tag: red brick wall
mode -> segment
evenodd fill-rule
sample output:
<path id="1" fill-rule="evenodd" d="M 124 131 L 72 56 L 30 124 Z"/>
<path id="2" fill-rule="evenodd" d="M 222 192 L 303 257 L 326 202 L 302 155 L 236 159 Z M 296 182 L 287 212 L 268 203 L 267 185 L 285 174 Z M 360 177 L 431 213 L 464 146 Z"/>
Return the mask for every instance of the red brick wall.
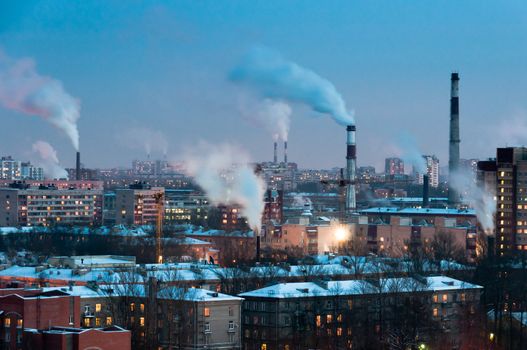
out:
<path id="1" fill-rule="evenodd" d="M 93 348 L 103 350 L 131 350 L 131 332 L 106 332 L 95 329 L 91 329 L 91 330 L 74 335 L 74 350 L 85 350 Z"/>

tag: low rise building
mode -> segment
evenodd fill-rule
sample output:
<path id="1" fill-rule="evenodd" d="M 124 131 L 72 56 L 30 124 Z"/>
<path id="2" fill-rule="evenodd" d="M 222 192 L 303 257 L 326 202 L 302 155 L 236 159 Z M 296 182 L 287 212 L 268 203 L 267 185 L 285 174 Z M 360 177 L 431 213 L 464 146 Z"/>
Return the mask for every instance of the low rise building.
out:
<path id="1" fill-rule="evenodd" d="M 140 225 L 155 225 L 160 215 L 164 216 L 164 202 L 163 200 L 165 191 L 163 187 L 153 187 L 143 182 L 139 182 L 131 185 L 127 188 L 116 190 L 115 209 L 115 224 L 120 225 L 122 224 L 127 226 Z"/>
<path id="2" fill-rule="evenodd" d="M 402 339 L 396 340 L 403 349 L 415 344 L 424 344 L 425 348 L 459 348 L 471 341 L 468 335 L 478 331 L 471 328 L 471 323 L 475 319 L 482 287 L 443 276 L 422 278 L 390 278 L 375 280 L 356 280 L 319 282 L 283 283 L 240 294 L 245 300 L 243 306 L 243 345 L 246 350 L 317 349 L 381 348 L 389 342 L 389 335 L 400 334 Z"/>

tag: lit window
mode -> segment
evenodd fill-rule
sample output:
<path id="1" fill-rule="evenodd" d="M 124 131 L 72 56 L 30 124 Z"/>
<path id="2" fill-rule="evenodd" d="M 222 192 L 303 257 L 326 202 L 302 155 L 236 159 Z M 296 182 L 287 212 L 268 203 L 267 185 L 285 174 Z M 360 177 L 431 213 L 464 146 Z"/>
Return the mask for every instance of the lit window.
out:
<path id="1" fill-rule="evenodd" d="M 442 300 L 443 302 L 447 302 L 448 300 L 448 295 L 447 294 L 443 294 L 442 296 Z"/>
<path id="2" fill-rule="evenodd" d="M 433 295 L 433 302 L 436 303 L 438 302 L 438 295 Z"/>
<path id="3" fill-rule="evenodd" d="M 95 306 L 95 310 L 96 312 L 100 312 L 101 310 L 101 304 L 96 304 Z"/>
<path id="4" fill-rule="evenodd" d="M 329 314 L 326 316 L 326 321 L 328 324 L 332 323 L 332 316 L 333 315 Z"/>
<path id="5" fill-rule="evenodd" d="M 438 316 L 438 308 L 434 308 L 433 311 L 433 316 L 436 317 Z"/>
<path id="6" fill-rule="evenodd" d="M 111 325 L 112 323 L 112 317 L 108 316 L 107 318 L 106 316 L 106 325 Z"/>
<path id="7" fill-rule="evenodd" d="M 11 323 L 11 319 L 10 318 L 6 318 L 4 321 L 5 328 L 6 327 L 10 327 Z"/>
<path id="8" fill-rule="evenodd" d="M 140 323 L 139 321 L 140 326 L 144 327 L 145 323 L 145 319 L 144 317 L 140 317 L 139 319 Z"/>
<path id="9" fill-rule="evenodd" d="M 316 315 L 316 326 L 319 327 L 321 326 L 321 317 L 320 315 Z"/>
<path id="10" fill-rule="evenodd" d="M 23 319 L 18 319 L 17 322 L 17 326 L 18 328 L 22 328 L 23 326 Z"/>
<path id="11" fill-rule="evenodd" d="M 210 315 L 210 308 L 206 307 L 204 309 L 204 315 L 205 317 L 209 317 Z"/>
<path id="12" fill-rule="evenodd" d="M 130 310 L 133 311 L 135 310 L 135 303 L 131 303 L 130 306 Z"/>
<path id="13" fill-rule="evenodd" d="M 141 313 L 144 313 L 145 307 L 145 306 L 142 302 L 140 305 L 140 309 Z"/>
<path id="14" fill-rule="evenodd" d="M 96 327 L 100 327 L 101 325 L 101 319 L 97 317 L 96 319 L 95 317 L 95 325 Z"/>
<path id="15" fill-rule="evenodd" d="M 337 336 L 342 336 L 342 328 L 340 327 L 338 327 L 336 332 Z"/>
<path id="16" fill-rule="evenodd" d="M 259 350 L 267 350 L 267 346 L 266 343 L 262 343 L 264 344 L 261 344 L 261 349 Z"/>

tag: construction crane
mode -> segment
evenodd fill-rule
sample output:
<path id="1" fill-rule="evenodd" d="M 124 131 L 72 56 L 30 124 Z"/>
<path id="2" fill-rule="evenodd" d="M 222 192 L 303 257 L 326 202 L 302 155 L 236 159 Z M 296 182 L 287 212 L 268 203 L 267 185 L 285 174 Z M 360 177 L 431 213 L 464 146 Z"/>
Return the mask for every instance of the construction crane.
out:
<path id="1" fill-rule="evenodd" d="M 155 200 L 157 210 L 156 225 L 156 235 L 155 239 L 156 249 L 156 262 L 160 264 L 163 263 L 162 246 L 161 242 L 162 236 L 163 227 L 164 205 L 164 192 L 160 192 L 153 195 Z"/>

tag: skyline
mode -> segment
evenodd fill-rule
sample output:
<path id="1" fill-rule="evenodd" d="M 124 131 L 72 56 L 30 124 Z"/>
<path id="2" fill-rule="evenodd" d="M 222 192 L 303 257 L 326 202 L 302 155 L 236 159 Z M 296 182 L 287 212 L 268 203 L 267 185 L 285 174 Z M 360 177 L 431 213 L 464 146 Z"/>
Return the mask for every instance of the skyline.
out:
<path id="1" fill-rule="evenodd" d="M 520 45 L 525 39 L 527 5 L 517 2 L 495 5 L 477 6 L 477 1 L 412 4 L 401 2 L 331 2 L 323 9 L 301 2 L 291 2 L 282 7 L 279 2 L 251 3 L 180 2 L 169 5 L 153 1 L 125 6 L 116 2 L 85 4 L 35 1 L 22 4 L 13 2 L 0 5 L 0 47 L 11 58 L 33 58 L 39 73 L 61 81 L 68 93 L 81 100 L 79 127 L 83 163 L 88 167 L 125 166 L 135 158 L 146 158 L 146 151 L 122 141 L 121 136 L 133 129 L 148 129 L 154 134 L 161 132 L 166 136 L 169 159 L 182 160 L 186 149 L 204 140 L 217 144 L 228 142 L 239 145 L 256 161 L 272 160 L 272 135 L 245 120 L 239 102 L 252 97 L 247 90 L 228 81 L 229 72 L 252 47 L 261 45 L 281 53 L 285 58 L 311 70 L 332 82 L 343 96 L 348 108 L 356 112 L 358 165 L 374 165 L 380 171 L 385 157 L 396 156 L 397 135 L 403 131 L 413 136 L 424 154 L 437 154 L 443 167 L 447 165 L 450 72 L 460 72 L 461 158 L 484 158 L 495 156 L 495 147 L 525 144 L 527 102 L 526 69 L 521 64 L 527 57 L 527 50 Z M 327 118 L 294 103 L 289 141 L 289 158 L 303 168 L 343 167 L 345 162 L 345 129 Z M 0 108 L 3 126 L 0 137 L 5 141 L 0 153 L 26 159 L 31 155 L 31 145 L 39 139 L 48 142 L 56 149 L 62 166 L 69 167 L 74 164 L 75 154 L 67 137 L 40 119 Z M 162 158 L 160 148 L 152 152 L 152 158 Z M 395 6 L 406 10 L 392 11 Z"/>

